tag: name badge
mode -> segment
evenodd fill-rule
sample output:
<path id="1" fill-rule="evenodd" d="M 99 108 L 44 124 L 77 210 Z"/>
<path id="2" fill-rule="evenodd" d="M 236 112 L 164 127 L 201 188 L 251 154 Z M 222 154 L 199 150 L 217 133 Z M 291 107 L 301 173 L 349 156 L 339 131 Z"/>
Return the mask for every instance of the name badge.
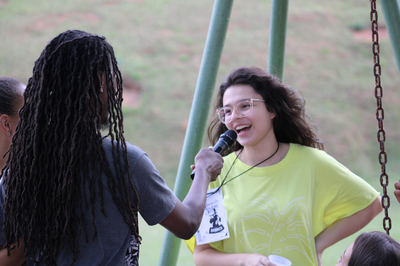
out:
<path id="1" fill-rule="evenodd" d="M 197 245 L 207 244 L 229 238 L 229 233 L 226 216 L 226 212 L 223 203 L 222 191 L 221 188 L 218 192 L 212 193 L 219 188 L 208 189 L 208 196 L 211 192 L 212 194 L 207 197 L 206 203 L 205 210 L 203 214 L 202 221 L 198 230 L 195 235 Z"/>

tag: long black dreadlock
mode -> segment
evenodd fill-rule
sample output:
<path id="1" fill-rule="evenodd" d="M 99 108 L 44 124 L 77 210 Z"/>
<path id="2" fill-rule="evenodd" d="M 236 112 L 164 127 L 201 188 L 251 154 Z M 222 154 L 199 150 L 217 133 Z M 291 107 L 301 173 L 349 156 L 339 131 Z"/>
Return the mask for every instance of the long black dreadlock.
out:
<path id="1" fill-rule="evenodd" d="M 68 243 L 74 255 L 72 265 L 76 260 L 78 253 L 78 239 L 82 231 L 89 242 L 87 226 L 84 220 L 82 206 L 91 206 L 92 220 L 94 231 L 93 240 L 97 235 L 95 220 L 95 201 L 99 198 L 101 202 L 101 211 L 106 217 L 103 193 L 102 173 L 107 176 L 107 185 L 120 212 L 139 242 L 138 225 L 136 216 L 138 209 L 138 196 L 130 177 L 128 158 L 125 140 L 123 133 L 122 96 L 122 80 L 112 46 L 103 37 L 76 30 L 61 33 L 47 45 L 35 64 L 24 95 L 24 105 L 20 112 L 20 120 L 11 146 L 6 168 L 5 186 L 6 190 L 4 233 L 7 241 L 6 248 L 22 235 L 26 249 L 41 264 L 56 265 L 56 257 L 64 242 Z M 102 74 L 105 78 L 108 98 L 108 134 L 103 137 L 101 133 L 101 116 L 104 106 L 100 96 Z M 112 152 L 115 172 L 111 172 L 102 143 L 104 137 L 109 137 L 113 143 Z M 136 200 L 136 206 L 132 206 L 129 197 L 129 185 L 133 189 Z M 88 196 L 84 193 L 87 188 L 90 192 Z"/>

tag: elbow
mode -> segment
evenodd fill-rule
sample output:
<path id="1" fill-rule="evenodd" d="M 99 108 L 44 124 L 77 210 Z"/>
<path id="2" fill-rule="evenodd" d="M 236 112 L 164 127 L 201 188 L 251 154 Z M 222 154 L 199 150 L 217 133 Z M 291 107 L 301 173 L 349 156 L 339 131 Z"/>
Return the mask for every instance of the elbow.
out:
<path id="1" fill-rule="evenodd" d="M 178 235 L 175 234 L 176 237 L 186 240 L 188 240 L 194 236 L 198 229 L 200 225 L 200 222 L 196 221 L 191 221 L 186 224 L 185 229 L 178 233 L 180 234 Z"/>
<path id="2" fill-rule="evenodd" d="M 159 223 L 173 234 L 177 237 L 183 239 L 187 240 L 191 238 L 195 234 L 199 227 L 203 216 L 203 212 L 199 212 L 200 208 L 194 208 L 188 207 L 183 204 L 177 199 L 177 203 L 174 209 L 164 220 Z"/>
<path id="3" fill-rule="evenodd" d="M 196 229 L 195 231 L 190 231 L 177 233 L 173 234 L 178 238 L 185 240 L 188 240 L 192 238 L 196 232 Z"/>
<path id="4" fill-rule="evenodd" d="M 187 210 L 182 218 L 182 222 L 181 226 L 180 235 L 176 237 L 178 237 L 182 239 L 187 240 L 193 237 L 199 228 L 202 220 L 203 214 L 203 212 L 192 212 L 188 210 Z"/>
<path id="5" fill-rule="evenodd" d="M 379 195 L 371 204 L 364 209 L 364 218 L 369 221 L 370 221 L 376 217 L 376 216 L 382 212 L 383 208 L 382 201 L 382 199 Z"/>
<path id="6" fill-rule="evenodd" d="M 178 238 L 186 240 L 188 240 L 194 236 L 198 229 L 200 225 L 201 220 L 198 220 L 194 219 L 188 215 L 185 216 L 187 217 L 180 217 L 184 219 L 182 219 L 174 220 L 172 224 L 161 223 L 162 226 L 169 230 L 172 234 Z"/>
<path id="7" fill-rule="evenodd" d="M 382 212 L 383 208 L 382 198 L 379 195 L 376 200 L 371 204 L 372 211 L 374 215 L 374 217 L 378 215 L 378 214 Z"/>
<path id="8" fill-rule="evenodd" d="M 180 238 L 184 240 L 188 240 L 192 238 L 194 236 L 195 232 L 191 233 L 193 234 L 187 234 L 180 237 Z"/>

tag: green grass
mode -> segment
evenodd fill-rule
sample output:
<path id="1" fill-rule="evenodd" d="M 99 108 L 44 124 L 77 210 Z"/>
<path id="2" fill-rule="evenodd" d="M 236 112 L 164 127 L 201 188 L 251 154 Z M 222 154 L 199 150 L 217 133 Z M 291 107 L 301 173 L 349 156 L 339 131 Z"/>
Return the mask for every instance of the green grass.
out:
<path id="1" fill-rule="evenodd" d="M 0 0 L 0 75 L 17 77 L 26 83 L 31 74 L 34 63 L 47 43 L 58 34 L 68 29 L 80 29 L 106 36 L 114 48 L 123 76 L 133 80 L 141 86 L 140 104 L 135 107 L 124 106 L 126 139 L 146 151 L 172 189 L 173 188 L 202 57 L 214 1 L 210 0 L 122 0 L 118 1 L 106 0 Z M 354 39 L 354 30 L 370 28 L 370 6 L 368 1 L 295 0 L 290 2 L 287 29 L 284 82 L 302 93 L 306 100 L 308 113 L 318 125 L 318 132 L 325 145 L 326 151 L 381 191 L 379 184 L 380 166 L 378 162 L 379 145 L 376 134 L 378 124 L 375 117 L 376 101 L 374 97 L 374 80 L 372 72 L 372 54 L 370 33 L 365 40 Z M 271 1 L 263 0 L 241 0 L 234 4 L 217 79 L 217 86 L 229 72 L 236 67 L 254 65 L 263 67 L 267 66 Z M 386 150 L 388 154 L 387 172 L 390 178 L 390 188 L 399 177 L 400 141 L 399 125 L 400 117 L 400 93 L 397 88 L 400 81 L 389 40 L 381 36 L 382 85 L 384 89 L 383 106 L 385 110 Z M 141 233 L 144 238 L 140 258 L 142 265 L 157 265 L 164 232 L 161 226 L 148 227 L 141 222 Z M 335 265 L 337 259 L 355 236 L 351 236 L 328 249 L 323 256 L 324 265 Z M 400 241 L 399 206 L 392 196 L 391 214 L 393 227 L 392 234 Z M 192 265 L 191 255 L 182 244 L 178 265 Z M 381 216 L 368 225 L 367 230 L 382 230 Z M 385 25 L 382 13 L 379 9 L 378 25 Z"/>

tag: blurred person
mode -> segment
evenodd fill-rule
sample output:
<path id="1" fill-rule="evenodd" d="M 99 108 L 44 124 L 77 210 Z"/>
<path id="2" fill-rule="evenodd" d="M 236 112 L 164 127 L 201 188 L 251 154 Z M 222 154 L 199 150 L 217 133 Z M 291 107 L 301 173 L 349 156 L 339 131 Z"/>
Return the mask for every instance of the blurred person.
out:
<path id="1" fill-rule="evenodd" d="M 382 232 L 376 231 L 360 234 L 350 246 L 345 251 L 338 261 L 336 266 L 400 266 L 400 244 L 390 236 Z"/>
<path id="2" fill-rule="evenodd" d="M 17 79 L 9 77 L 4 77 L 0 76 L 0 128 L 1 132 L 0 139 L 0 169 L 3 169 L 6 164 L 6 161 L 8 157 L 7 152 L 11 144 L 12 138 L 15 132 L 19 119 L 18 111 L 22 107 L 23 101 L 23 93 L 25 89 L 25 85 Z"/>
<path id="3" fill-rule="evenodd" d="M 8 151 L 19 120 L 18 112 L 23 103 L 23 93 L 25 89 L 25 85 L 20 81 L 14 78 L 8 77 L 0 77 L 0 169 L 4 169 L 8 155 L 7 151 Z M 5 240 L 2 230 L 4 218 L 3 209 L 1 205 L 4 203 L 5 195 L 1 179 L 0 184 L 0 266 L 15 265 L 20 265 L 24 264 L 26 260 L 24 255 L 24 251 L 22 239 L 17 247 L 15 242 L 11 246 L 14 248 L 8 257 L 8 250 L 3 247 Z"/>
<path id="4" fill-rule="evenodd" d="M 195 158 L 196 176 L 185 199 L 181 202 L 168 187 L 145 152 L 125 141 L 122 108 L 122 80 L 112 46 L 102 37 L 79 30 L 69 30 L 60 34 L 50 41 L 36 61 L 24 95 L 24 104 L 20 112 L 20 121 L 11 146 L 6 167 L 5 184 L 6 193 L 4 233 L 7 241 L 5 246 L 9 248 L 14 239 L 23 237 L 28 265 L 138 265 L 140 239 L 137 213 L 150 225 L 160 224 L 180 238 L 188 239 L 194 234 L 200 223 L 205 204 L 207 186 L 221 171 L 223 160 L 212 148 L 201 149 Z"/>
<path id="5" fill-rule="evenodd" d="M 361 229 L 382 211 L 379 193 L 370 185 L 332 157 L 323 151 L 323 145 L 314 132 L 314 127 L 307 119 L 304 99 L 289 87 L 282 84 L 278 78 L 257 67 L 242 67 L 232 71 L 221 85 L 218 92 L 216 105 L 217 115 L 209 126 L 209 138 L 211 143 L 216 143 L 219 135 L 229 129 L 235 130 L 237 134 L 237 142 L 224 154 L 224 167 L 216 181 L 210 183 L 210 188 L 222 191 L 222 203 L 226 213 L 229 237 L 225 239 L 194 246 L 194 260 L 197 265 L 265 265 L 268 255 L 277 254 L 288 259 L 295 265 L 321 265 L 322 253 L 326 248 Z"/>
<path id="6" fill-rule="evenodd" d="M 394 187 L 395 187 L 394 194 L 398 202 L 400 203 L 400 178 L 399 181 L 395 182 Z"/>

